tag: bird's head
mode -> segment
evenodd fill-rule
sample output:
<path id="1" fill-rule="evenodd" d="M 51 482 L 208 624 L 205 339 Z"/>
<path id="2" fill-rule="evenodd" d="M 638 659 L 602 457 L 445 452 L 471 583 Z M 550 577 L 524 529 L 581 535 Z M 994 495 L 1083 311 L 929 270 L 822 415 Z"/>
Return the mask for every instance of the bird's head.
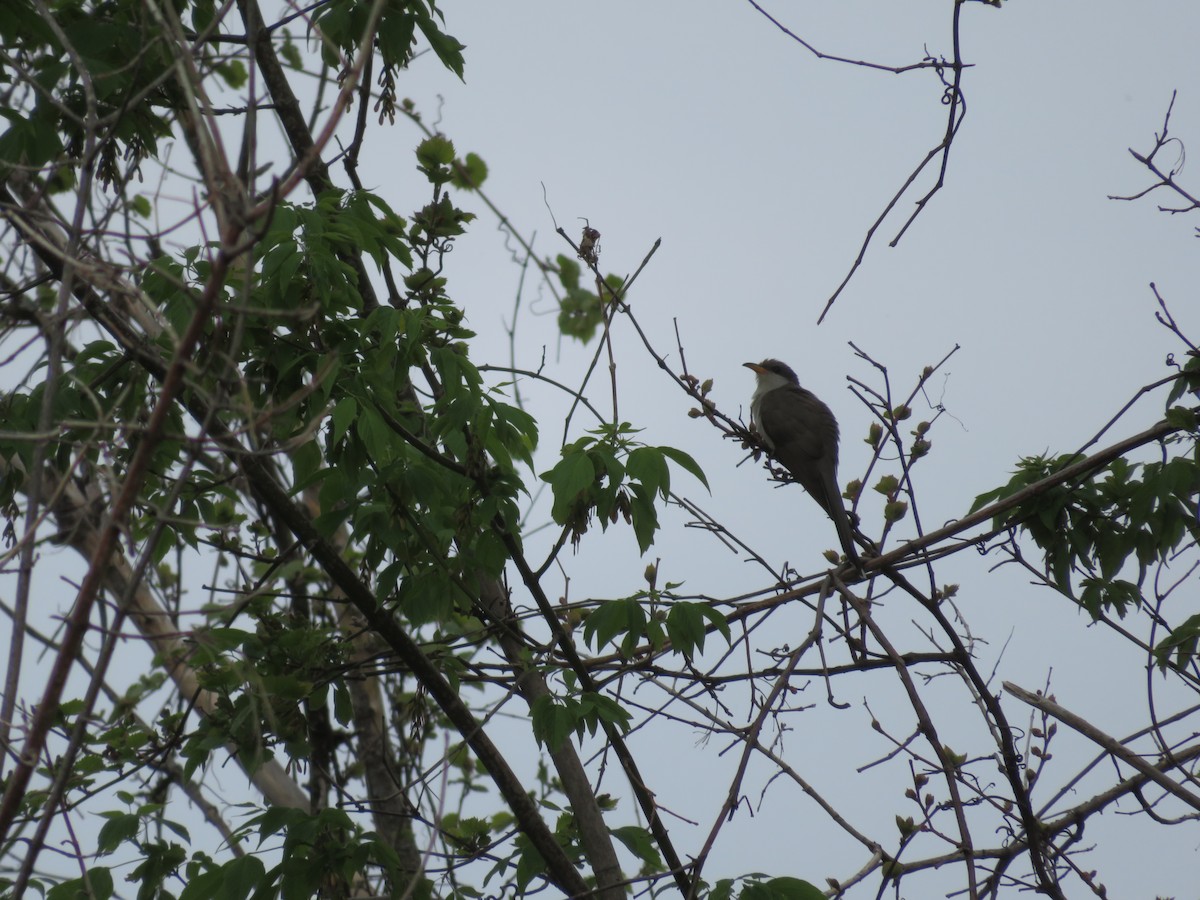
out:
<path id="1" fill-rule="evenodd" d="M 756 374 L 760 388 L 765 392 L 788 384 L 793 385 L 799 385 L 798 378 L 793 370 L 783 362 L 775 359 L 766 359 L 759 363 L 744 362 L 744 366 L 750 369 Z"/>

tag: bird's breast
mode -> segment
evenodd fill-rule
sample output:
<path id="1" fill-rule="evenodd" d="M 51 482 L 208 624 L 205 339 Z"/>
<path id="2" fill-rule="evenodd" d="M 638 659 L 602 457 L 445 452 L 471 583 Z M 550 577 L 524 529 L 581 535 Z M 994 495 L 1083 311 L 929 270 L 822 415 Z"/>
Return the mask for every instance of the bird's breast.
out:
<path id="1" fill-rule="evenodd" d="M 751 399 L 751 418 L 759 436 L 768 449 L 775 450 L 774 443 L 763 427 L 761 416 L 761 407 L 763 398 L 767 392 L 761 384 L 756 390 Z"/>

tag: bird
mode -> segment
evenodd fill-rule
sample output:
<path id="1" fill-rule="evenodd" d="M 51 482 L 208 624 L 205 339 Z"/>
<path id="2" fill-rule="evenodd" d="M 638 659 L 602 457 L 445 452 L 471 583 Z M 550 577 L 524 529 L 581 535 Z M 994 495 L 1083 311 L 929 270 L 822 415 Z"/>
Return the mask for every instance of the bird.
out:
<path id="1" fill-rule="evenodd" d="M 757 385 L 751 400 L 751 421 L 771 454 L 826 512 L 833 521 L 843 550 L 855 567 L 861 570 L 861 561 L 856 550 L 849 517 L 842 502 L 837 480 L 839 431 L 837 421 L 829 407 L 809 391 L 801 387 L 797 375 L 789 366 L 776 359 L 766 359 L 759 363 L 744 363 L 757 377 Z"/>

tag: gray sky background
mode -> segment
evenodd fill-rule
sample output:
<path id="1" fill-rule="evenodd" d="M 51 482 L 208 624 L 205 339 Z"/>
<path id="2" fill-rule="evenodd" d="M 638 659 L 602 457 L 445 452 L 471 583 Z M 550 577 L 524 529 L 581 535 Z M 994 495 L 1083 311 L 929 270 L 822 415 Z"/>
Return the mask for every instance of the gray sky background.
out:
<path id="1" fill-rule="evenodd" d="M 849 340 L 889 367 L 896 396 L 907 395 L 922 367 L 961 347 L 929 387 L 930 399 L 948 409 L 933 431 L 933 454 L 916 469 L 921 518 L 928 529 L 966 513 L 976 495 L 1004 483 L 1021 455 L 1074 450 L 1089 440 L 1141 386 L 1167 374 L 1162 359 L 1183 349 L 1155 320 L 1154 280 L 1186 333 L 1200 336 L 1195 221 L 1156 212 L 1157 195 L 1130 205 L 1105 198 L 1143 190 L 1151 179 L 1126 150 L 1149 151 L 1176 88 L 1172 134 L 1200 147 L 1200 5 L 1184 0 L 1153 3 L 1013 0 L 1000 10 L 969 3 L 963 11 L 966 117 L 953 149 L 946 184 L 894 250 L 886 246 L 930 182 L 927 173 L 879 231 L 864 264 L 820 327 L 815 320 L 856 256 L 865 231 L 946 127 L 941 85 L 930 71 L 895 75 L 816 59 L 744 2 L 496 2 L 446 0 L 446 30 L 467 44 L 465 84 L 446 73 L 430 53 L 402 76 L 399 89 L 464 152 L 480 153 L 491 169 L 484 191 L 542 255 L 572 252 L 555 234 L 548 208 L 575 239 L 585 216 L 602 234 L 602 270 L 629 274 L 661 236 L 662 246 L 638 280 L 630 302 L 656 348 L 676 363 L 674 321 L 695 375 L 715 378 L 714 399 L 726 414 L 747 411 L 754 378 L 740 363 L 776 355 L 833 408 L 843 427 L 841 481 L 858 477 L 867 461 L 868 412 L 846 389 L 847 375 L 880 386 L 875 371 L 854 357 Z M 962 583 L 959 605 L 977 638 L 980 668 L 1035 690 L 1050 682 L 1060 701 L 1115 736 L 1142 726 L 1145 716 L 1144 658 L 1021 574 L 967 550 L 938 567 L 942 580 Z M 686 449 L 708 472 L 712 496 L 680 470 L 674 484 L 775 564 L 815 572 L 836 540 L 831 524 L 797 486 L 776 490 L 739 449 L 685 413 L 692 404 L 659 371 L 620 317 L 614 329 L 622 418 L 646 428 L 644 440 Z M 815 704 L 783 745 L 786 759 L 870 833 L 883 836 L 903 802 L 895 765 L 856 772 L 891 749 L 869 729 L 865 701 L 894 735 L 911 730 L 912 712 L 893 692 L 890 676 L 840 686 L 851 711 L 830 711 L 816 683 L 796 701 Z M 759 870 L 808 878 L 847 877 L 865 860 L 794 787 L 780 780 L 761 793 L 773 771 L 755 764 L 744 790 L 752 806 L 730 823 L 706 871 L 711 879 Z M 950 53 L 950 0 L 831 0 L 763 4 L 787 26 L 826 53 L 899 66 Z M 1111 897 L 1194 896 L 1199 838 L 1194 825 L 1146 831 L 1111 811 L 1088 826 Z M 696 852 L 723 802 L 733 755 L 682 726 L 633 736 L 633 752 L 657 761 L 648 778 L 666 807 L 697 825 L 671 824 L 682 853 Z M 477 331 L 476 361 L 505 364 L 519 271 L 493 216 L 473 196 L 457 198 L 481 217 L 449 259 L 450 290 Z M 685 581 L 687 590 L 722 598 L 767 586 L 766 575 L 668 511 L 659 545 L 660 581 Z M 627 596 L 641 589 L 644 565 L 629 528 L 592 532 L 568 562 L 570 600 Z M 529 273 L 516 322 L 516 364 L 535 368 L 545 351 L 548 375 L 577 384 L 595 349 L 557 338 L 553 298 Z M 428 196 L 411 155 L 421 136 L 400 119 L 387 140 L 367 140 L 361 177 L 405 216 Z M 542 468 L 553 465 L 567 404 L 561 395 L 525 381 L 521 391 L 542 424 Z M 799 640 L 812 624 L 793 612 L 778 615 L 755 643 L 762 650 Z M 1114 441 L 1158 419 L 1161 398 L 1141 402 L 1109 435 Z M 1062 732 L 1055 747 L 1064 773 L 1093 749 Z M 916 614 L 897 599 L 880 612 L 897 629 Z M 589 392 L 603 413 L 610 408 L 603 362 Z M 879 505 L 869 498 L 860 510 L 868 534 L 879 529 Z M 948 684 L 929 688 L 953 710 L 966 701 Z M 963 707 L 962 744 L 974 739 L 977 715 Z M 609 773 L 606 787 L 631 811 L 633 798 Z M 1014 723 L 1028 721 L 1018 704 L 1005 701 Z M 572 438 L 593 424 L 577 413 Z M 912 422 L 932 415 L 918 398 Z M 532 518 L 548 518 L 546 496 Z"/>
<path id="2" fill-rule="evenodd" d="M 491 166 L 486 192 L 543 254 L 565 253 L 543 201 L 574 238 L 585 216 L 602 234 L 602 270 L 631 273 L 658 236 L 664 241 L 632 292 L 633 307 L 654 343 L 674 360 L 674 319 L 694 374 L 717 379 L 714 397 L 727 414 L 746 409 L 754 378 L 740 363 L 778 355 L 833 407 L 843 427 L 842 481 L 857 477 L 869 456 L 862 439 L 871 417 L 845 387 L 848 374 L 878 387 L 874 373 L 846 345 L 851 340 L 889 368 L 897 395 L 907 394 L 921 368 L 961 346 L 929 391 L 949 412 L 934 427 L 934 454 L 917 469 L 921 513 L 927 528 L 964 514 L 976 495 L 1006 481 L 1019 456 L 1081 447 L 1143 385 L 1167 374 L 1162 359 L 1182 348 L 1155 320 L 1154 280 L 1186 332 L 1199 333 L 1193 223 L 1155 211 L 1166 194 L 1131 204 L 1105 199 L 1147 187 L 1150 176 L 1126 152 L 1150 150 L 1174 90 L 1179 90 L 1170 129 L 1190 147 L 1200 135 L 1200 7 L 1193 3 L 1013 2 L 998 10 L 971 3 L 962 11 L 967 115 L 952 153 L 946 185 L 894 250 L 886 246 L 930 180 L 926 175 L 881 229 L 860 270 L 820 328 L 815 319 L 853 260 L 867 228 L 946 126 L 941 86 L 930 71 L 896 75 L 816 59 L 745 3 L 462 3 L 447 4 L 447 29 L 467 45 L 465 85 L 420 62 L 400 89 L 465 152 L 478 152 Z M 1058 597 L 968 551 L 941 566 L 941 576 L 964 585 L 959 604 L 981 644 L 981 667 L 1032 689 L 1051 682 L 1061 702 L 1118 735 L 1144 720 L 1144 660 Z M 701 460 L 714 486 L 711 498 L 681 474 L 676 484 L 773 561 L 814 572 L 822 549 L 836 544 L 832 526 L 798 488 L 775 490 L 753 464 L 735 468 L 743 453 L 685 413 L 691 404 L 655 369 L 627 324 L 615 326 L 623 418 L 647 427 L 647 440 L 681 446 Z M 766 4 L 785 25 L 824 52 L 896 66 L 950 53 L 950 3 L 839 2 Z M 812 686 L 813 715 L 787 743 L 788 760 L 865 820 L 895 813 L 896 782 L 854 771 L 888 750 L 866 738 L 864 697 L 896 733 L 906 733 L 912 716 L 876 681 L 864 679 L 853 712 L 831 716 Z M 757 815 L 738 814 L 708 871 L 715 877 L 758 869 L 819 879 L 862 863 L 794 789 L 777 782 L 758 809 L 766 769 L 746 785 Z M 1152 844 L 1111 811 L 1088 828 L 1102 848 L 1094 861 L 1115 896 L 1192 895 L 1198 842 L 1194 828 L 1156 829 Z M 485 356 L 502 362 L 518 278 L 498 233 L 476 227 L 456 251 L 451 274 Z M 762 586 L 763 576 L 698 532 L 673 529 L 654 550 L 665 578 L 718 597 Z M 666 805 L 702 823 L 690 839 L 700 841 L 723 798 L 729 762 L 681 728 L 663 762 L 678 784 Z M 570 599 L 626 595 L 640 588 L 643 563 L 627 530 L 589 535 L 571 568 Z M 527 279 L 517 331 L 517 362 L 533 367 L 546 347 L 549 374 L 574 384 L 593 351 L 555 337 L 552 301 Z M 408 140 L 398 125 L 396 142 L 367 174 L 386 196 L 405 197 Z M 562 399 L 525 386 L 541 421 L 548 468 L 559 433 L 550 409 Z M 1128 435 L 1158 419 L 1162 399 L 1143 401 L 1110 436 Z M 1120 844 L 1103 840 L 1110 825 L 1137 847 L 1125 865 L 1111 863 Z M 1091 755 L 1091 747 L 1060 733 L 1056 753 Z M 603 372 L 591 394 L 608 411 Z M 788 640 L 781 621 L 760 646 Z M 863 512 L 869 526 L 879 515 L 869 500 Z M 809 628 L 797 618 L 793 643 Z M 913 421 L 929 416 L 918 400 Z"/>

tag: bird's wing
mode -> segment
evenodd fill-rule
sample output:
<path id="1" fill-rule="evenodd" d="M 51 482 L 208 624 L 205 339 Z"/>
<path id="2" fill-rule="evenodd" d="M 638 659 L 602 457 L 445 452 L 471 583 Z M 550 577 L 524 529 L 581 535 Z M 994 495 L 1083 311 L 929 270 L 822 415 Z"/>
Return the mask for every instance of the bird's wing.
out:
<path id="1" fill-rule="evenodd" d="M 762 398 L 759 409 L 759 428 L 778 445 L 782 441 L 794 452 L 802 453 L 815 463 L 830 454 L 836 468 L 838 440 L 838 426 L 830 409 L 812 393 L 802 388 L 789 386 L 770 391 Z"/>
<path id="2" fill-rule="evenodd" d="M 773 454 L 828 513 L 834 515 L 834 504 L 841 505 L 836 485 L 838 428 L 835 417 L 826 405 L 810 392 L 802 388 L 789 386 L 770 391 L 762 399 L 759 410 L 759 428 L 772 439 Z"/>

